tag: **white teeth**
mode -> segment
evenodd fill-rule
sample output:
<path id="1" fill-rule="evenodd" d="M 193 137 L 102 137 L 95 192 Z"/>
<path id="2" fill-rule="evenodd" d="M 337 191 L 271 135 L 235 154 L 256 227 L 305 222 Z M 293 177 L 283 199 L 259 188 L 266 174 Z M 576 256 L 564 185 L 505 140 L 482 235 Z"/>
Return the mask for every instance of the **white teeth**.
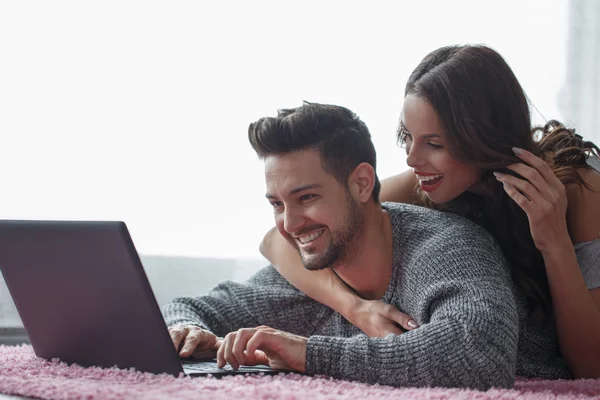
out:
<path id="1" fill-rule="evenodd" d="M 424 182 L 436 179 L 441 177 L 444 175 L 437 175 L 427 176 L 423 176 L 417 175 L 418 180 Z"/>
<path id="2" fill-rule="evenodd" d="M 300 237 L 299 239 L 302 244 L 305 244 L 311 242 L 320 236 L 321 236 L 324 231 L 325 230 L 320 230 L 322 231 L 319 231 L 303 237 Z"/>

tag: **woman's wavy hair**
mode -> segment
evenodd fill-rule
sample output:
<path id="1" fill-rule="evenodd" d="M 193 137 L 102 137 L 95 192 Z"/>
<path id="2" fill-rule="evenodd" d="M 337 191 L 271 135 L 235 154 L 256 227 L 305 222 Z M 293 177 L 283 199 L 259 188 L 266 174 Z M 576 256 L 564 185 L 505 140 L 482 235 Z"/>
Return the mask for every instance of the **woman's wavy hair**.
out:
<path id="1" fill-rule="evenodd" d="M 506 166 L 521 161 L 513 154 L 512 147 L 527 149 L 546 161 L 563 184 L 586 186 L 577 169 L 588 168 L 586 156 L 600 156 L 600 151 L 594 143 L 586 141 L 574 131 L 553 120 L 541 127 L 532 127 L 528 100 L 514 73 L 506 62 L 496 51 L 483 45 L 445 46 L 427 55 L 412 73 L 406 85 L 405 96 L 411 94 L 427 100 L 434 108 L 444 129 L 444 141 L 450 156 L 463 163 L 484 170 L 477 195 L 467 191 L 448 204 L 434 204 L 417 188 L 417 201 L 422 205 L 463 215 L 487 229 L 498 242 L 510 266 L 514 282 L 527 300 L 530 317 L 539 321 L 550 315 L 552 303 L 542 256 L 533 242 L 526 213 L 508 195 L 492 173 L 496 171 L 513 174 Z M 400 121 L 397 140 L 404 143 L 405 131 Z"/>

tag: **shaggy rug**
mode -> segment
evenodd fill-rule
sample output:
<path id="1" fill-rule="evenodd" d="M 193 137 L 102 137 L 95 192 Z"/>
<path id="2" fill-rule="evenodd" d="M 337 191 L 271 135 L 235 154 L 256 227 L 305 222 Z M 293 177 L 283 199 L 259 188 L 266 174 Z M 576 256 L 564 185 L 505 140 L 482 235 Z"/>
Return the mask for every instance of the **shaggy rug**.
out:
<path id="1" fill-rule="evenodd" d="M 129 370 L 89 368 L 62 363 L 57 360 L 49 361 L 37 358 L 29 345 L 15 346 L 0 346 L 0 393 L 42 399 L 195 399 L 309 399 L 313 400 L 326 399 L 511 399 L 600 399 L 600 380 L 548 381 L 542 380 L 518 379 L 512 389 L 492 389 L 486 392 L 469 390 L 431 388 L 422 389 L 408 388 L 399 388 L 350 382 L 320 377 L 311 377 L 292 374 L 269 376 L 254 375 L 225 377 L 221 379 L 205 378 L 174 377 L 166 375 L 156 375 Z"/>

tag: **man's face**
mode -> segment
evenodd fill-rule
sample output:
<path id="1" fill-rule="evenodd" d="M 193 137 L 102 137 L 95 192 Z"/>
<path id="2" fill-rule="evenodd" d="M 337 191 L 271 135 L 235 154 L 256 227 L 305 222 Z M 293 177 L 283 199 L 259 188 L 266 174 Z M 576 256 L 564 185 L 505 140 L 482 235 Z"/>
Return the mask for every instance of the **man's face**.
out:
<path id="1" fill-rule="evenodd" d="M 267 186 L 267 198 L 273 206 L 276 225 L 280 233 L 298 250 L 305 268 L 315 270 L 331 267 L 351 257 L 354 241 L 362 233 L 364 216 L 360 205 L 351 195 L 345 186 L 341 184 L 330 174 L 323 169 L 319 153 L 315 150 L 303 150 L 276 156 L 270 156 L 265 159 L 265 175 Z"/>

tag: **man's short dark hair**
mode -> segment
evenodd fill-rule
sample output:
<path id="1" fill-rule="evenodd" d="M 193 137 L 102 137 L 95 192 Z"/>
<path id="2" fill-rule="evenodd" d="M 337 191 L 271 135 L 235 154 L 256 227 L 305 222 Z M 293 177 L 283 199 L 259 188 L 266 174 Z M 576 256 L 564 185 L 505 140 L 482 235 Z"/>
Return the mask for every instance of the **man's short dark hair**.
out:
<path id="1" fill-rule="evenodd" d="M 296 108 L 279 110 L 277 117 L 264 117 L 250 124 L 248 132 L 249 141 L 251 145 L 261 159 L 274 155 L 281 155 L 300 150 L 311 149 L 318 150 L 321 157 L 323 168 L 347 188 L 349 176 L 360 163 L 365 162 L 376 168 L 376 154 L 369 130 L 365 124 L 355 113 L 344 107 L 332 105 L 305 102 L 302 106 Z M 375 183 L 372 194 L 375 201 L 379 203 L 380 184 L 379 180 L 375 174 Z"/>

